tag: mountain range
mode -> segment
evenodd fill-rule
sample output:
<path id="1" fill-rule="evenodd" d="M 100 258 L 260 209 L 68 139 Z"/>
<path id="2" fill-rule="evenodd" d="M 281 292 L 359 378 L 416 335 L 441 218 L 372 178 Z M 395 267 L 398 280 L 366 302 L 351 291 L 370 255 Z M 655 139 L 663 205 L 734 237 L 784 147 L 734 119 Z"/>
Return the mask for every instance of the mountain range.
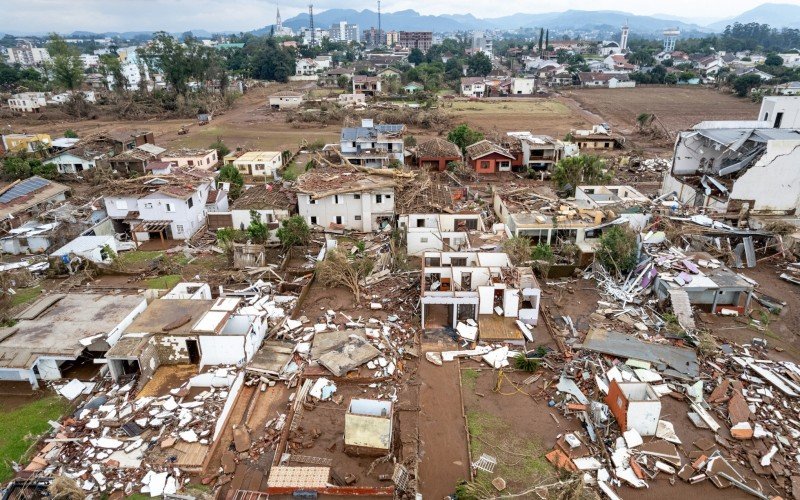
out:
<path id="1" fill-rule="evenodd" d="M 615 30 L 627 22 L 634 34 L 649 35 L 659 33 L 666 28 L 678 27 L 684 34 L 719 32 L 734 22 L 758 22 L 777 27 L 800 28 L 800 5 L 771 3 L 766 3 L 739 15 L 707 24 L 702 21 L 691 21 L 690 17 L 637 15 L 618 11 L 597 11 L 575 10 L 537 14 L 521 13 L 495 18 L 478 18 L 471 14 L 424 15 L 412 10 L 404 10 L 380 15 L 382 28 L 388 30 L 410 30 L 448 32 L 483 29 L 511 29 L 544 27 L 561 31 L 568 30 L 576 31 Z M 341 21 L 357 24 L 362 30 L 377 26 L 378 18 L 377 12 L 367 9 L 359 11 L 352 9 L 331 9 L 314 14 L 315 26 L 326 28 Z M 309 25 L 309 14 L 302 13 L 282 23 L 296 30 Z"/>
<path id="2" fill-rule="evenodd" d="M 666 28 L 679 28 L 685 36 L 697 36 L 722 31 L 727 25 L 737 22 L 743 23 L 756 22 L 778 28 L 785 27 L 800 29 L 800 5 L 780 3 L 766 3 L 738 15 L 708 23 L 710 19 L 694 19 L 689 15 L 682 16 L 666 15 L 636 15 L 624 12 L 605 10 L 598 11 L 576 10 L 536 14 L 522 13 L 493 18 L 478 18 L 471 14 L 423 15 L 411 9 L 381 14 L 382 29 L 389 30 L 452 32 L 490 29 L 507 30 L 523 28 L 546 28 L 560 32 L 594 32 L 606 33 L 618 31 L 626 22 L 634 36 L 658 36 Z M 376 11 L 333 8 L 315 13 L 314 18 L 315 26 L 327 29 L 333 24 L 342 21 L 358 25 L 361 30 L 377 27 L 378 15 Z M 80 31 L 65 35 L 69 37 L 86 36 L 121 36 L 128 39 L 137 36 L 148 36 L 152 32 L 142 31 L 92 33 Z M 309 26 L 309 14 L 302 13 L 284 21 L 284 25 L 296 30 Z M 196 37 L 208 37 L 213 33 L 229 33 L 206 29 L 191 30 Z M 16 36 L 25 35 L 45 35 L 46 33 L 20 33 L 10 30 L 6 32 Z M 251 31 L 257 34 L 269 33 L 270 25 Z"/>

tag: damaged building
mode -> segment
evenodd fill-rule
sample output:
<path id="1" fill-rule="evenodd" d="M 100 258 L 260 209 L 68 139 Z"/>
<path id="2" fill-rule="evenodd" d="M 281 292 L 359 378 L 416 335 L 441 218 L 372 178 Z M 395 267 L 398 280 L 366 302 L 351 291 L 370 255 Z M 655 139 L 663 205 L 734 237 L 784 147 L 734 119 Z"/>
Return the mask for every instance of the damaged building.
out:
<path id="1" fill-rule="evenodd" d="M 410 214 L 398 216 L 398 228 L 404 233 L 408 255 L 420 256 L 427 251 L 461 251 L 470 249 L 469 236 L 469 231 L 485 231 L 483 220 L 479 213 L 437 214 Z"/>
<path id="2" fill-rule="evenodd" d="M 541 292 L 531 268 L 513 266 L 507 254 L 498 252 L 425 252 L 422 257 L 421 292 L 421 324 L 423 328 L 448 327 L 455 328 L 459 322 L 477 322 L 481 332 L 481 338 L 485 340 L 496 334 L 499 341 L 506 335 L 521 339 L 515 320 L 519 319 L 526 324 L 537 324 Z"/>
<path id="3" fill-rule="evenodd" d="M 50 294 L 39 299 L 15 317 L 17 322 L 14 326 L 0 329 L 0 380 L 17 381 L 29 381 L 34 388 L 38 387 L 38 380 L 57 380 L 63 378 L 68 368 L 100 358 L 117 342 L 121 335 L 146 308 L 146 300 L 140 295 L 108 295 L 89 293 L 72 293 L 68 294 Z"/>
<path id="4" fill-rule="evenodd" d="M 160 365 L 195 364 L 200 367 L 222 365 L 241 365 L 251 359 L 263 340 L 266 332 L 268 312 L 257 305 L 243 306 L 240 297 L 221 297 L 215 300 L 211 299 L 210 290 L 207 284 L 181 283 L 163 297 L 150 302 L 146 310 L 126 329 L 117 343 L 106 355 L 110 374 L 115 381 L 119 381 L 123 376 L 140 374 L 142 380 L 147 381 Z"/>

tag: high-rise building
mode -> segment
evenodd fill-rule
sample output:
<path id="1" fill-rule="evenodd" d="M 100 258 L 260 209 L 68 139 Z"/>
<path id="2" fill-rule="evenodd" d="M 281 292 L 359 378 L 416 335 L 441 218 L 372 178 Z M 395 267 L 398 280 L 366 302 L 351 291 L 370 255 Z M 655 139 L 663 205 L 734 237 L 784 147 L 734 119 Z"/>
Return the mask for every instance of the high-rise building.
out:
<path id="1" fill-rule="evenodd" d="M 363 31 L 363 40 L 365 44 L 369 47 L 375 47 L 380 46 L 385 44 L 385 34 L 375 27 L 372 27 L 368 29 Z"/>
<path id="2" fill-rule="evenodd" d="M 482 52 L 491 58 L 493 51 L 493 42 L 488 33 L 485 32 L 475 31 L 472 37 L 472 47 L 473 53 L 478 52 Z"/>
<path id="3" fill-rule="evenodd" d="M 680 35 L 681 31 L 677 28 L 672 29 L 667 29 L 663 31 L 664 40 L 663 43 L 663 51 L 669 53 L 674 52 L 676 44 L 677 39 Z"/>
<path id="4" fill-rule="evenodd" d="M 620 49 L 624 53 L 627 49 L 629 33 L 629 27 L 626 21 L 626 23 L 621 29 Z"/>
<path id="5" fill-rule="evenodd" d="M 408 31 L 399 31 L 398 43 L 403 47 L 409 49 L 418 49 L 426 53 L 431 47 L 433 43 L 433 33 L 429 31 L 416 31 L 412 32 Z"/>
<path id="6" fill-rule="evenodd" d="M 45 48 L 34 47 L 32 43 L 24 40 L 17 42 L 17 47 L 10 47 L 5 50 L 7 59 L 10 64 L 19 64 L 22 66 L 33 66 L 38 65 L 46 61 L 50 60 L 49 51 Z"/>
<path id="7" fill-rule="evenodd" d="M 391 47 L 399 43 L 399 32 L 395 31 L 389 31 L 384 33 L 385 34 L 384 45 Z"/>
<path id="8" fill-rule="evenodd" d="M 329 31 L 330 35 L 330 40 L 344 42 L 361 42 L 361 35 L 358 25 L 350 24 L 345 21 L 341 21 L 338 23 L 332 24 Z"/>

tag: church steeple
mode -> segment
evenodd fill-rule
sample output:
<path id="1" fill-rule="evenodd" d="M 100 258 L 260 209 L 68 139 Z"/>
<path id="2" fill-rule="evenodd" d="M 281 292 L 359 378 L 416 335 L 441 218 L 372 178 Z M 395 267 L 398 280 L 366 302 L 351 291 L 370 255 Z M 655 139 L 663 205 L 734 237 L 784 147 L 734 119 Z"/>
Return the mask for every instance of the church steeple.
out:
<path id="1" fill-rule="evenodd" d="M 282 21 L 279 9 L 279 8 L 276 4 L 276 30 L 280 32 L 282 29 Z"/>

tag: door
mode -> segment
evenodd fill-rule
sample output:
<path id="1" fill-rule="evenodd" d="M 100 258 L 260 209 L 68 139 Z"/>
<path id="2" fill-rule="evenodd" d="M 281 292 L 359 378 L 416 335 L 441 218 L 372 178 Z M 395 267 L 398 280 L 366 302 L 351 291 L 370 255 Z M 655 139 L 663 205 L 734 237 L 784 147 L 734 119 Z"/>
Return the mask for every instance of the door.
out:
<path id="1" fill-rule="evenodd" d="M 200 352 L 198 342 L 196 339 L 186 339 L 186 345 L 190 364 L 199 364 L 200 360 Z"/>
<path id="2" fill-rule="evenodd" d="M 783 115 L 785 113 L 781 112 L 777 112 L 774 124 L 774 128 L 780 128 L 781 126 Z"/>

